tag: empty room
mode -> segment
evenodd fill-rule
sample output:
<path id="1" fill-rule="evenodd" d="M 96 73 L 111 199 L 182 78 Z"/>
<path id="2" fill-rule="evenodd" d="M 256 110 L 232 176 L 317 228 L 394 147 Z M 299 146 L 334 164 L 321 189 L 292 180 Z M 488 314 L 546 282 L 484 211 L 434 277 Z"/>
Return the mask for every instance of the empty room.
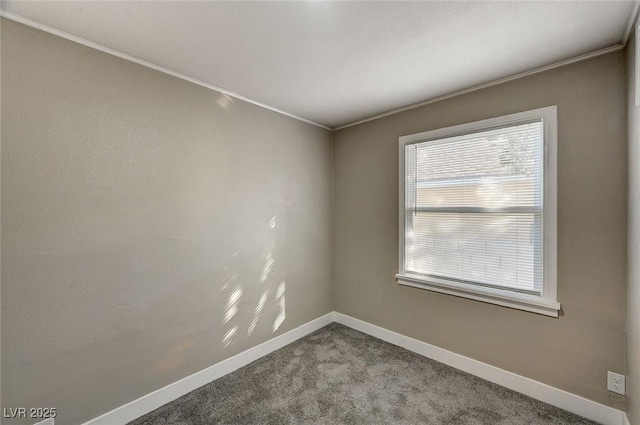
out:
<path id="1" fill-rule="evenodd" d="M 0 5 L 0 420 L 3 425 L 198 425 L 219 424 L 640 425 L 640 108 L 639 1 L 2 1 Z"/>

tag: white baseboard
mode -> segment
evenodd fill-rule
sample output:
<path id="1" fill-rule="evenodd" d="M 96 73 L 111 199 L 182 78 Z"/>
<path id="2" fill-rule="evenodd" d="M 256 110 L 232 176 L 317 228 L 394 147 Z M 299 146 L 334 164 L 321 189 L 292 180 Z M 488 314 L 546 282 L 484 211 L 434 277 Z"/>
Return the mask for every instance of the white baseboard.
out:
<path id="1" fill-rule="evenodd" d="M 165 404 L 178 398 L 208 383 L 240 368 L 313 332 L 329 324 L 334 321 L 334 313 L 331 312 L 263 343 L 166 386 L 104 414 L 85 423 L 84 425 L 116 425 L 125 424 L 160 407 Z"/>
<path id="2" fill-rule="evenodd" d="M 208 383 L 240 368 L 333 322 L 339 323 L 424 356 L 552 405 L 577 414 L 605 425 L 630 425 L 624 412 L 595 402 L 568 392 L 435 346 L 400 334 L 341 313 L 331 312 L 290 331 L 155 391 L 89 421 L 83 425 L 123 425 L 160 407 Z M 38 425 L 54 425 L 46 422 Z"/>
<path id="3" fill-rule="evenodd" d="M 335 321 L 349 327 L 450 366 L 557 407 L 571 412 L 605 425 L 621 425 L 628 424 L 625 413 L 621 411 L 601 404 L 571 393 L 470 358 L 400 334 L 341 313 L 335 312 Z"/>

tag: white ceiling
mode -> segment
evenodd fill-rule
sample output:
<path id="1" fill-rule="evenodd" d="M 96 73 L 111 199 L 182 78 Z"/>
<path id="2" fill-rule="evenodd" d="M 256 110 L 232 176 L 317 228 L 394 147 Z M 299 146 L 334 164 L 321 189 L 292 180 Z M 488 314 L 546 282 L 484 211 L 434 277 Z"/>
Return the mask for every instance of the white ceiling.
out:
<path id="1" fill-rule="evenodd" d="M 71 2 L 2 1 L 3 10 L 135 57 L 281 110 L 330 127 L 340 126 L 388 111 L 619 44 L 623 41 L 634 7 L 634 2 L 527 2 L 519 1 L 497 2 L 238 2 L 129 1 Z"/>

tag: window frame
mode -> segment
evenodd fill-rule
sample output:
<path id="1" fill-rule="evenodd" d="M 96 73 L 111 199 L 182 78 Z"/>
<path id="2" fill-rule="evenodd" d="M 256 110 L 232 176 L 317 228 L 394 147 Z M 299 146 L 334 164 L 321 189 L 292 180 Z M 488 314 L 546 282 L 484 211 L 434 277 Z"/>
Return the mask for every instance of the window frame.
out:
<path id="1" fill-rule="evenodd" d="M 399 267 L 396 276 L 397 282 L 401 285 L 423 289 L 536 313 L 554 317 L 558 317 L 561 307 L 557 300 L 557 105 L 545 107 L 507 115 L 399 137 Z M 540 295 L 520 293 L 504 289 L 463 283 L 435 277 L 406 273 L 404 264 L 405 256 L 405 210 L 406 160 L 405 147 L 408 145 L 487 130 L 498 127 L 512 126 L 537 119 L 542 119 L 543 131 L 543 267 L 543 278 L 542 291 Z"/>

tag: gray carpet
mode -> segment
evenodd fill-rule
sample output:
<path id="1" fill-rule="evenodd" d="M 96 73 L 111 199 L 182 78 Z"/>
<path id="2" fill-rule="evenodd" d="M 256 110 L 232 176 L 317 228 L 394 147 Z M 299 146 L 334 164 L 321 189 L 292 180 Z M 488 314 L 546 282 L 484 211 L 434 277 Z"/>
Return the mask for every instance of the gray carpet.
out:
<path id="1" fill-rule="evenodd" d="M 240 369 L 200 388 L 134 421 L 130 425 L 276 424 L 501 424 L 517 425 L 546 424 L 595 424 L 588 420 L 491 383 L 338 324 L 334 323 Z"/>

